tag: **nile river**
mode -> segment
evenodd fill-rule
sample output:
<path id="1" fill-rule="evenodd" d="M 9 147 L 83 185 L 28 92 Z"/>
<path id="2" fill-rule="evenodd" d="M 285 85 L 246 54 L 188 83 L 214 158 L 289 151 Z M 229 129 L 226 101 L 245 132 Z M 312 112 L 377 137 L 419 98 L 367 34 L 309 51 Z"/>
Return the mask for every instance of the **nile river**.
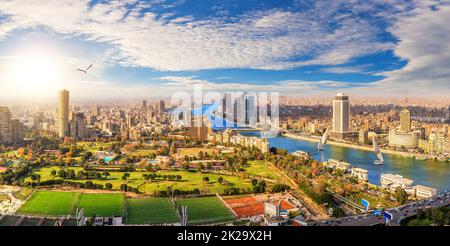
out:
<path id="1" fill-rule="evenodd" d="M 446 190 L 450 190 L 450 163 L 433 161 L 429 160 L 423 161 L 391 154 L 383 154 L 384 160 L 384 165 L 376 165 L 372 163 L 376 158 L 375 154 L 369 151 L 354 149 L 346 147 L 330 145 L 326 145 L 324 151 L 317 151 L 317 142 L 295 139 L 282 136 L 273 138 L 269 138 L 270 146 L 273 147 L 286 149 L 290 152 L 294 152 L 298 150 L 306 151 L 311 153 L 314 159 L 321 161 L 325 161 L 330 158 L 344 161 L 352 164 L 352 166 L 357 166 L 369 171 L 368 175 L 370 183 L 380 185 L 380 173 L 386 173 L 399 174 L 406 178 L 414 180 L 414 184 L 418 184 L 435 187 L 441 192 Z M 241 132 L 240 135 L 253 136 L 258 136 L 259 132 Z"/>

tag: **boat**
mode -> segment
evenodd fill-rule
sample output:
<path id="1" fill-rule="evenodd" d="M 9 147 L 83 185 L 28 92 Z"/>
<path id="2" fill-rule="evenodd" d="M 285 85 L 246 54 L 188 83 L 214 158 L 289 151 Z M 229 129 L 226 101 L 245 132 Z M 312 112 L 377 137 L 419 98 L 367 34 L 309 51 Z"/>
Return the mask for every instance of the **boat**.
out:
<path id="1" fill-rule="evenodd" d="M 375 136 L 373 139 L 373 143 L 374 151 L 378 159 L 374 161 L 374 164 L 378 165 L 382 165 L 384 162 L 383 156 L 382 155 L 381 150 L 376 141 L 376 140 Z"/>
<path id="2" fill-rule="evenodd" d="M 427 160 L 427 156 L 425 155 L 419 155 L 415 157 L 417 160 Z"/>
<path id="3" fill-rule="evenodd" d="M 324 133 L 317 146 L 318 151 L 323 151 L 324 149 L 324 147 L 327 141 L 328 129 L 329 128 L 327 128 Z"/>

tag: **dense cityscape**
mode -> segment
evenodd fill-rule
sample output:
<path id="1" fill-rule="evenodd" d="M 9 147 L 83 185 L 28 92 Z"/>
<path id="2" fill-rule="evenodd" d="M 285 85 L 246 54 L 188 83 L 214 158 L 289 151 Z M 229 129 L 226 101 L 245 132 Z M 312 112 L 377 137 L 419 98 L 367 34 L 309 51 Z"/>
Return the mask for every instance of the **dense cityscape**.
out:
<path id="1" fill-rule="evenodd" d="M 58 95 L 58 107 L 46 108 L 1 107 L 0 121 L 1 157 L 0 162 L 2 189 L 1 213 L 3 222 L 19 225 L 30 223 L 71 225 L 74 221 L 57 217 L 82 211 L 87 223 L 98 225 L 155 224 L 175 225 L 183 223 L 237 225 L 242 224 L 265 225 L 323 225 L 316 222 L 339 218 L 350 218 L 361 213 L 377 214 L 379 220 L 369 220 L 371 224 L 384 223 L 382 211 L 423 199 L 441 199 L 438 194 L 445 194 L 448 183 L 423 184 L 413 176 L 403 176 L 397 173 L 379 173 L 378 180 L 369 180 L 369 171 L 358 163 L 329 154 L 329 158 L 314 158 L 319 149 L 286 149 L 279 138 L 288 138 L 292 141 L 306 141 L 313 145 L 319 141 L 326 149 L 335 146 L 362 151 L 369 157 L 365 161 L 371 166 L 378 155 L 373 146 L 378 143 L 381 155 L 399 156 L 407 160 L 429 160 L 419 165 L 443 165 L 448 174 L 449 147 L 450 139 L 448 135 L 449 108 L 430 109 L 424 108 L 414 109 L 412 116 L 405 98 L 404 105 L 352 105 L 350 96 L 340 93 L 330 100 L 333 106 L 292 106 L 280 105 L 280 123 L 277 137 L 264 137 L 261 125 L 263 109 L 273 113 L 270 104 L 261 105 L 256 98 L 245 93 L 226 93 L 218 105 L 212 110 L 179 110 L 180 106 L 163 100 L 143 100 L 138 103 L 123 105 L 107 105 L 94 104 L 81 107 L 70 103 L 70 92 L 62 89 Z M 395 220 L 390 224 L 405 224 L 420 223 L 420 219 L 413 219 L 421 212 L 431 208 L 427 205 Z M 420 112 L 431 112 L 436 121 L 420 120 Z M 217 118 L 231 119 L 231 124 L 217 125 Z M 195 210 L 203 207 L 218 211 L 211 214 Z M 185 221 L 181 212 L 185 205 L 190 216 Z M 438 207 L 448 203 L 448 198 L 443 198 Z M 79 200 L 76 207 L 71 206 L 73 199 Z M 352 218 L 343 223 L 355 223 Z M 447 223 L 445 217 L 438 223 Z M 67 205 L 58 204 L 66 200 Z"/>
<path id="2" fill-rule="evenodd" d="M 29 239 L 36 243 L 47 241 L 60 243 L 88 241 L 89 236 L 107 245 L 106 238 L 124 245 L 142 239 L 147 242 L 214 244 L 254 241 L 277 241 L 284 239 L 291 243 L 303 242 L 308 236 L 314 243 L 327 240 L 364 243 L 375 237 L 384 240 L 389 233 L 404 244 L 425 236 L 428 243 L 448 242 L 448 234 L 440 231 L 450 225 L 450 35 L 450 3 L 446 1 L 392 0 L 387 1 L 339 0 L 248 0 L 244 1 L 148 0 L 0 0 L 0 227 L 8 230 L 0 236 L 5 245 Z M 330 226 L 351 227 L 349 232 L 337 231 L 332 235 Z"/>

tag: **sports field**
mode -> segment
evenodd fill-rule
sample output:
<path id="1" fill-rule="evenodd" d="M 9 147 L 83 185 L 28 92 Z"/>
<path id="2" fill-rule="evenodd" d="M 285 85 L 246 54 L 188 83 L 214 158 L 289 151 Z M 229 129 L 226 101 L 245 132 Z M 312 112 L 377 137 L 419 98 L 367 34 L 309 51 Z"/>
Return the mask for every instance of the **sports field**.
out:
<path id="1" fill-rule="evenodd" d="M 210 196 L 212 197 L 193 198 L 177 200 L 177 204 L 179 207 L 184 206 L 188 206 L 188 220 L 190 224 L 209 223 L 228 221 L 235 219 L 231 213 L 219 199 L 215 196 Z"/>
<path id="2" fill-rule="evenodd" d="M 169 199 L 165 198 L 150 198 L 146 199 L 131 199 L 127 200 L 127 215 L 126 224 L 156 224 L 173 223 L 178 222 L 178 219 L 173 208 Z"/>
<path id="3" fill-rule="evenodd" d="M 117 193 L 113 193 L 109 194 L 81 194 L 77 208 L 83 208 L 85 216 L 103 216 L 107 217 L 114 216 L 122 216 L 123 211 L 124 199 L 123 194 Z"/>
<path id="4" fill-rule="evenodd" d="M 18 211 L 19 213 L 30 214 L 55 215 L 67 215 L 72 213 L 75 203 L 75 198 L 78 193 L 70 192 L 63 192 L 41 191 L 36 191 L 32 196 Z"/>
<path id="5" fill-rule="evenodd" d="M 76 208 L 84 208 L 85 216 L 122 216 L 124 199 L 122 194 L 118 193 L 104 194 L 81 194 L 73 192 L 36 191 L 32 196 L 18 211 L 20 213 L 27 214 L 50 215 L 58 216 L 59 215 L 75 214 Z"/>

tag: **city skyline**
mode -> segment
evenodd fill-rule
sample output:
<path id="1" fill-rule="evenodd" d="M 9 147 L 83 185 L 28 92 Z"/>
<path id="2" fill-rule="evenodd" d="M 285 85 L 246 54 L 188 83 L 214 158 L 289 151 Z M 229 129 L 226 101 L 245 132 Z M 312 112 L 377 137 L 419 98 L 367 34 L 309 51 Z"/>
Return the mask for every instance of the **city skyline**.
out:
<path id="1" fill-rule="evenodd" d="M 306 1 L 290 1 L 282 4 L 271 1 L 247 1 L 242 4 L 224 3 L 217 1 L 200 2 L 196 1 L 76 1 L 48 1 L 23 4 L 15 1 L 3 1 L 0 5 L 0 79 L 3 90 L 0 95 L 4 100 L 23 98 L 53 98 L 56 92 L 65 88 L 73 92 L 74 98 L 153 98 L 156 90 L 159 97 L 168 97 L 177 90 L 189 91 L 193 85 L 202 85 L 204 89 L 222 91 L 225 85 L 228 90 L 247 91 L 280 91 L 281 95 L 332 95 L 341 90 L 351 95 L 394 96 L 404 93 L 407 88 L 410 97 L 432 97 L 449 90 L 448 50 L 445 46 L 448 40 L 448 19 L 450 6 L 444 2 L 402 1 L 370 3 L 361 0 L 351 4 L 339 1 L 310 2 Z M 91 63 L 95 64 L 88 73 L 80 73 L 76 68 L 85 68 Z"/>

